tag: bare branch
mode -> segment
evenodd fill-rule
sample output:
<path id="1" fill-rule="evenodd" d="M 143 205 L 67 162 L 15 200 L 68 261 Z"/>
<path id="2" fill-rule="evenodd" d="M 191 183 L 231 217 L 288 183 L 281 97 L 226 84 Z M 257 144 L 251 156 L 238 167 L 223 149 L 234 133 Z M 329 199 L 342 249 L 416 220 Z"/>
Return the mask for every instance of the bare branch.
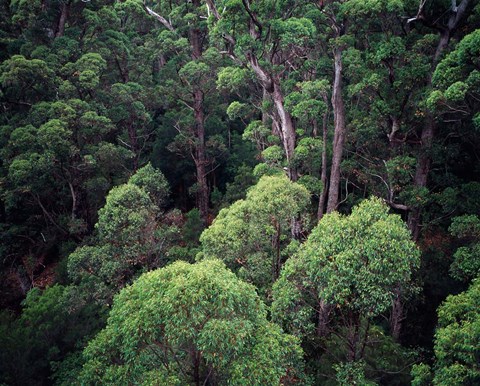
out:
<path id="1" fill-rule="evenodd" d="M 174 33 L 174 29 L 170 22 L 162 16 L 157 13 L 147 6 L 144 1 L 144 6 L 148 14 L 154 17 L 163 25 L 169 30 Z"/>

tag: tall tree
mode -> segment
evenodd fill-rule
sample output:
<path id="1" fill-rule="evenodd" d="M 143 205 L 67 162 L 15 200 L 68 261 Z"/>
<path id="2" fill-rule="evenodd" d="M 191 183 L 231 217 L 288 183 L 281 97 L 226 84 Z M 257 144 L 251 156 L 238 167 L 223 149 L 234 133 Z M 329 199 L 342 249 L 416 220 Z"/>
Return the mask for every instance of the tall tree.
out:
<path id="1" fill-rule="evenodd" d="M 203 232 L 200 239 L 205 257 L 221 259 L 241 278 L 257 286 L 265 298 L 269 298 L 271 293 L 271 286 L 278 278 L 282 267 L 292 246 L 292 218 L 300 216 L 307 206 L 309 199 L 309 193 L 303 186 L 290 181 L 284 176 L 263 176 L 256 185 L 249 190 L 245 200 L 240 200 L 221 211 L 211 226 Z"/>
<path id="2" fill-rule="evenodd" d="M 378 198 L 370 198 L 354 208 L 350 216 L 343 216 L 335 212 L 324 216 L 297 254 L 287 261 L 280 278 L 274 286 L 274 300 L 272 308 L 274 319 L 280 321 L 287 331 L 296 332 L 303 336 L 305 341 L 318 342 L 318 338 L 324 338 L 333 332 L 342 336 L 346 346 L 346 361 L 355 362 L 363 358 L 369 339 L 369 329 L 375 317 L 387 312 L 395 298 L 397 288 L 412 288 L 412 272 L 419 267 L 419 252 L 410 238 L 409 233 L 399 216 L 388 214 L 388 207 Z"/>
<path id="3" fill-rule="evenodd" d="M 453 0 L 450 7 L 446 9 L 444 6 L 438 7 L 428 7 L 428 0 L 420 0 L 417 15 L 408 20 L 409 24 L 421 23 L 425 27 L 432 29 L 438 33 L 439 37 L 435 52 L 431 59 L 431 68 L 430 75 L 427 80 L 427 86 L 431 85 L 432 76 L 447 48 L 451 39 L 468 16 L 471 9 L 471 0 L 462 0 L 458 5 L 456 0 Z M 421 129 L 420 140 L 420 148 L 417 158 L 417 164 L 414 179 L 414 185 L 419 189 L 426 188 L 432 163 L 432 159 L 431 152 L 437 129 L 437 122 L 435 118 L 431 113 L 427 113 L 424 123 Z M 416 206 L 409 212 L 409 226 L 416 240 L 419 237 L 420 225 L 421 208 Z"/>
<path id="4" fill-rule="evenodd" d="M 273 2 L 255 3 L 243 0 L 241 4 L 228 1 L 208 1 L 207 5 L 211 13 L 213 21 L 211 31 L 212 37 L 218 40 L 223 39 L 226 46 L 225 53 L 235 61 L 250 68 L 261 86 L 267 103 L 270 99 L 273 106 L 273 111 L 269 116 L 272 120 L 273 131 L 280 139 L 286 159 L 289 176 L 295 182 L 298 178 L 298 174 L 294 164 L 294 155 L 297 139 L 295 123 L 290 113 L 285 106 L 285 100 L 288 90 L 286 81 L 297 73 L 304 63 L 311 48 L 316 29 L 311 20 L 305 15 L 309 9 L 308 3 L 300 2 L 294 5 L 287 1 L 280 3 Z"/>
<path id="5" fill-rule="evenodd" d="M 207 168 L 209 163 L 206 146 L 206 112 L 205 99 L 213 85 L 207 81 L 212 78 L 209 66 L 205 63 L 209 59 L 204 57 L 208 47 L 207 38 L 206 11 L 199 0 L 195 0 L 191 3 L 175 2 L 161 2 L 151 7 L 145 3 L 146 12 L 157 20 L 165 31 L 160 36 L 165 40 L 172 42 L 176 40 L 188 42 L 187 50 L 169 58 L 164 56 L 163 61 L 171 58 L 172 64 L 178 73 L 180 84 L 170 83 L 169 87 L 177 90 L 176 97 L 190 109 L 192 121 L 181 122 L 177 120 L 176 127 L 180 134 L 179 140 L 186 139 L 187 143 L 181 140 L 193 159 L 196 171 L 197 204 L 205 225 L 208 223 L 209 203 L 209 188 L 207 180 L 208 172 Z M 180 56 L 189 53 L 189 61 L 186 56 L 179 62 Z M 179 90 L 179 85 L 184 86 Z"/>

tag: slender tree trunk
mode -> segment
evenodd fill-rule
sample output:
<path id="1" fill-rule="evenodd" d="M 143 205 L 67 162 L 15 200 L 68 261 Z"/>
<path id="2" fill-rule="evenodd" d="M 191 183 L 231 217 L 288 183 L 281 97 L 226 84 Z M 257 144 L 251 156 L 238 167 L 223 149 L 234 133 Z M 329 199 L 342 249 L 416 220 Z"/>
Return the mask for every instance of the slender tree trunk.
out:
<path id="1" fill-rule="evenodd" d="M 327 207 L 327 213 L 330 213 L 336 210 L 339 202 L 340 176 L 340 165 L 342 160 L 344 144 L 346 135 L 345 113 L 344 102 L 342 94 L 342 49 L 338 48 L 334 48 L 334 83 L 333 88 L 332 103 L 334 115 L 334 122 L 335 126 L 333 146 L 333 150 L 329 189 Z"/>
<path id="2" fill-rule="evenodd" d="M 401 289 L 397 287 L 395 291 L 395 297 L 393 301 L 391 314 L 389 322 L 390 324 L 390 329 L 392 337 L 398 342 L 400 336 L 402 324 L 404 317 L 404 310 L 403 303 L 401 297 Z"/>
<path id="3" fill-rule="evenodd" d="M 69 6 L 70 6 L 69 2 L 62 2 L 61 5 L 61 11 L 55 35 L 55 37 L 62 37 L 64 34 L 65 30 L 65 26 L 68 16 L 69 10 Z"/>
<path id="4" fill-rule="evenodd" d="M 192 356 L 193 364 L 193 372 L 194 384 L 197 386 L 201 386 L 200 373 L 200 354 L 197 350 L 193 350 Z"/>
<path id="5" fill-rule="evenodd" d="M 209 190 L 207 180 L 206 164 L 207 165 L 205 142 L 205 125 L 204 102 L 204 95 L 203 91 L 199 89 L 195 89 L 193 93 L 194 101 L 194 135 L 196 140 L 195 143 L 195 156 L 196 176 L 198 189 L 197 194 L 197 205 L 204 225 L 207 225 L 208 221 L 209 197 Z M 190 32 L 190 42 L 192 49 L 192 59 L 199 59 L 202 55 L 201 31 L 197 29 L 192 29 Z"/>
<path id="6" fill-rule="evenodd" d="M 282 141 L 287 160 L 289 177 L 293 181 L 297 181 L 298 175 L 296 168 L 293 164 L 294 153 L 296 142 L 296 135 L 293 121 L 291 115 L 286 110 L 284 104 L 284 97 L 278 80 L 275 80 L 273 86 L 273 93 L 272 95 L 275 106 L 280 119 L 282 134 Z"/>
<path id="7" fill-rule="evenodd" d="M 281 137 L 282 143 L 288 163 L 288 171 L 289 177 L 292 181 L 296 181 L 298 178 L 298 174 L 296 169 L 292 163 L 293 161 L 294 151 L 296 143 L 296 136 L 295 129 L 292 117 L 286 110 L 284 104 L 284 98 L 279 79 L 275 79 L 262 68 L 258 62 L 258 60 L 252 52 L 247 52 L 246 56 L 253 71 L 264 88 L 272 97 L 275 108 L 280 121 Z"/>
<path id="8" fill-rule="evenodd" d="M 414 179 L 414 186 L 418 188 L 424 188 L 427 186 L 427 182 L 432 160 L 431 159 L 431 148 L 435 134 L 436 124 L 434 118 L 431 114 L 427 114 L 429 118 L 425 121 L 421 135 L 421 148 L 417 163 Z M 411 210 L 408 220 L 408 225 L 414 240 L 418 240 L 420 227 L 421 208 L 417 206 Z"/>
<path id="9" fill-rule="evenodd" d="M 360 336 L 360 318 L 358 314 L 353 313 L 350 317 L 350 325 L 348 326 L 349 330 L 347 338 L 348 346 L 348 352 L 347 356 L 349 361 L 352 362 L 356 361 L 358 359 L 357 355 Z"/>
<path id="10" fill-rule="evenodd" d="M 322 140 L 323 138 L 322 151 L 322 160 L 321 179 L 322 191 L 319 198 L 319 202 L 317 215 L 318 221 L 323 217 L 325 208 L 325 204 L 327 197 L 327 152 L 328 130 L 328 109 L 323 116 L 322 127 L 323 133 Z M 325 104 L 328 106 L 328 103 Z"/>
<path id="11" fill-rule="evenodd" d="M 325 337 L 328 333 L 328 331 L 329 315 L 332 307 L 324 302 L 322 299 L 320 299 L 317 306 L 318 306 L 318 316 L 317 314 L 318 319 L 317 323 L 316 332 L 318 337 Z"/>
<path id="12" fill-rule="evenodd" d="M 203 92 L 197 89 L 194 94 L 194 105 L 195 127 L 195 135 L 196 139 L 195 152 L 196 178 L 198 187 L 197 198 L 197 204 L 204 224 L 206 225 L 208 221 L 208 214 L 209 192 L 206 175 L 207 175 L 206 168 L 205 135 L 204 116 L 203 106 L 204 102 Z"/>
<path id="13" fill-rule="evenodd" d="M 130 145 L 133 153 L 134 153 L 133 164 L 133 169 L 135 172 L 138 168 L 139 162 L 139 156 L 138 143 L 137 132 L 134 124 L 132 120 L 129 124 L 128 129 L 128 133 Z"/>

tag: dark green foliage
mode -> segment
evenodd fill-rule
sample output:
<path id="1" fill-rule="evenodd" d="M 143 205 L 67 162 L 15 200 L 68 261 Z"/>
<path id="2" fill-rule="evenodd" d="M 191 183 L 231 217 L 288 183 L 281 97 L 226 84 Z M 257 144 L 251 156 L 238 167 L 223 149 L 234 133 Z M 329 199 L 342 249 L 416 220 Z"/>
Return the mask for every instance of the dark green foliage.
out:
<path id="1" fill-rule="evenodd" d="M 23 311 L 21 317 L 16 319 L 3 312 L 0 326 L 1 354 L 1 380 L 8 384 L 19 385 L 27 384 L 36 385 L 41 385 L 50 372 L 51 362 L 62 360 L 66 353 L 80 348 L 103 326 L 106 315 L 106 309 L 91 303 L 87 304 L 78 296 L 75 288 L 56 285 L 41 291 L 35 288 L 30 291 L 23 303 Z"/>
<path id="2" fill-rule="evenodd" d="M 478 216 L 472 215 L 466 215 L 464 216 L 454 218 L 449 230 L 451 234 L 463 240 L 467 241 L 467 245 L 458 248 L 454 254 L 454 260 L 450 268 L 452 276 L 459 280 L 469 280 L 474 279 L 480 276 L 480 220 Z"/>
<path id="3" fill-rule="evenodd" d="M 475 307 L 479 268 L 480 149 L 480 5 L 474 0 L 311 0 L 241 0 L 144 1 L 16 0 L 0 2 L 0 356 L 0 384 L 38 385 L 83 383 L 166 384 L 208 383 L 213 384 L 305 384 L 296 339 L 302 339 L 307 372 L 319 384 L 408 384 L 416 350 L 423 362 L 412 369 L 413 385 L 478 384 L 478 312 Z M 190 316 L 179 317 L 180 301 L 201 320 L 204 314 L 219 316 L 204 332 Z M 171 329 L 181 328 L 170 346 L 176 355 L 159 349 L 170 332 L 152 328 L 162 326 L 168 316 Z M 83 352 L 88 341 L 103 327 L 115 296 L 110 325 Z M 277 319 L 294 337 L 287 335 L 265 318 Z M 422 254 L 413 246 L 402 220 L 407 224 Z M 217 257 L 252 288 L 216 262 Z M 194 376 L 196 354 L 201 356 L 198 376 Z M 266 311 L 254 292 L 273 307 Z M 359 204 L 370 195 L 383 198 Z M 344 138 L 338 136 L 344 117 Z M 142 275 L 172 263 L 170 268 Z M 395 317 L 404 325 L 394 330 Z M 225 293 L 226 304 L 215 303 Z M 153 327 L 147 332 L 133 327 Z"/>
<path id="4" fill-rule="evenodd" d="M 166 198 L 168 191 L 168 185 L 163 175 L 149 164 L 143 168 L 130 178 L 129 183 L 113 188 L 107 196 L 105 206 L 99 210 L 99 220 L 95 226 L 96 232 L 96 238 L 92 244 L 79 247 L 68 257 L 68 274 L 73 281 L 98 301 L 109 303 L 116 292 L 127 284 L 142 271 L 159 267 L 165 264 L 167 260 L 166 254 L 177 231 L 176 225 L 168 222 L 166 217 L 162 219 L 162 211 L 153 203 L 153 199 L 160 203 Z"/>

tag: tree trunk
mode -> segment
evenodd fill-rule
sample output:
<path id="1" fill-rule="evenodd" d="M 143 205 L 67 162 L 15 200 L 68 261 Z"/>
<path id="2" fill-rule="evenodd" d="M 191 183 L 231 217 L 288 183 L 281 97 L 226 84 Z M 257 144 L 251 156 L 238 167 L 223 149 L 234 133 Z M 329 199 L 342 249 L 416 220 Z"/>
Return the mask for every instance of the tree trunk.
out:
<path id="1" fill-rule="evenodd" d="M 207 225 L 208 221 L 209 195 L 209 190 L 207 180 L 206 164 L 207 165 L 205 142 L 205 125 L 204 102 L 204 92 L 198 88 L 193 91 L 194 102 L 193 106 L 194 112 L 194 126 L 195 148 L 195 159 L 197 187 L 197 205 L 204 225 Z M 199 59 L 202 55 L 202 50 L 201 31 L 193 28 L 190 32 L 190 42 L 192 50 L 192 59 Z"/>
<path id="2" fill-rule="evenodd" d="M 289 177 L 292 181 L 296 181 L 298 178 L 298 174 L 296 168 L 293 164 L 294 153 L 296 142 L 296 135 L 292 117 L 286 110 L 284 106 L 284 100 L 282 91 L 278 80 L 275 80 L 272 95 L 275 107 L 280 118 L 282 134 L 282 141 L 287 160 Z"/>
<path id="3" fill-rule="evenodd" d="M 298 174 L 296 169 L 292 163 L 293 161 L 294 151 L 296 143 L 296 136 L 294 124 L 291 115 L 286 110 L 284 104 L 284 98 L 279 79 L 273 79 L 271 75 L 266 72 L 260 65 L 257 58 L 252 52 L 248 52 L 246 55 L 252 69 L 265 90 L 272 95 L 273 102 L 280 121 L 281 139 L 287 160 L 289 177 L 292 181 L 296 181 L 298 178 Z"/>
<path id="4" fill-rule="evenodd" d="M 134 153 L 133 164 L 133 169 L 135 172 L 138 168 L 139 162 L 139 155 L 138 142 L 137 133 L 133 121 L 130 121 L 128 128 L 128 132 L 129 140 L 132 152 Z"/>
<path id="5" fill-rule="evenodd" d="M 393 300 L 391 315 L 389 321 L 391 334 L 394 339 L 398 341 L 400 336 L 401 330 L 402 322 L 404 318 L 403 311 L 403 304 L 401 298 L 401 289 L 397 287 L 395 290 L 395 297 Z"/>
<path id="6" fill-rule="evenodd" d="M 323 217 L 325 208 L 325 204 L 327 197 L 327 149 L 326 145 L 328 140 L 328 111 L 324 113 L 322 125 L 323 132 L 322 159 L 321 180 L 322 190 L 319 198 L 319 202 L 317 215 L 318 221 Z M 325 104 L 328 106 L 328 103 Z"/>
<path id="7" fill-rule="evenodd" d="M 61 5 L 61 12 L 57 26 L 56 30 L 55 37 L 61 37 L 64 35 L 65 29 L 65 25 L 68 17 L 69 9 L 69 2 L 62 2 Z"/>
<path id="8" fill-rule="evenodd" d="M 427 114 L 428 118 L 424 124 L 421 135 L 421 147 L 414 178 L 414 186 L 417 188 L 426 188 L 428 176 L 430 170 L 431 162 L 431 148 L 434 137 L 436 125 L 434 118 L 431 114 Z M 414 240 L 418 240 L 420 227 L 421 208 L 417 206 L 411 210 L 408 219 L 408 225 Z"/>
<path id="9" fill-rule="evenodd" d="M 359 315 L 352 312 L 350 316 L 349 327 L 348 325 L 349 330 L 347 334 L 348 353 L 347 354 L 348 361 L 353 362 L 358 359 L 357 355 L 360 336 L 360 319 Z"/>
<path id="10" fill-rule="evenodd" d="M 195 147 L 195 156 L 196 176 L 198 188 L 197 195 L 197 203 L 204 225 L 206 225 L 208 221 L 208 214 L 209 192 L 207 181 L 206 165 L 205 138 L 204 113 L 203 109 L 204 97 L 202 90 L 196 90 L 194 93 L 194 107 L 195 129 L 196 144 Z"/>
<path id="11" fill-rule="evenodd" d="M 459 25 L 460 21 L 466 17 L 467 9 L 471 0 L 462 0 L 457 7 L 456 1 L 452 1 L 449 18 L 446 26 L 438 27 L 437 22 L 431 23 L 426 23 L 427 26 L 440 29 L 440 37 L 432 63 L 431 74 L 430 72 L 429 86 L 431 83 L 431 78 L 441 58 L 443 53 L 448 46 L 451 37 Z M 430 151 L 434 139 L 436 128 L 436 123 L 431 114 L 427 114 L 424 126 L 422 127 L 421 138 L 421 144 L 414 181 L 415 188 L 423 188 L 427 187 L 427 181 L 432 161 Z M 421 214 L 421 208 L 417 205 L 410 213 L 408 220 L 408 226 L 412 233 L 414 240 L 418 240 L 420 228 Z M 418 16 L 411 20 L 423 20 L 425 24 L 425 19 L 423 14 L 424 10 L 420 7 Z"/>
<path id="12" fill-rule="evenodd" d="M 344 145 L 346 133 L 345 112 L 344 103 L 342 93 L 342 49 L 338 48 L 334 48 L 334 83 L 333 88 L 332 103 L 334 115 L 334 136 L 332 162 L 330 178 L 330 185 L 328 194 L 327 213 L 331 213 L 337 209 L 339 199 L 340 177 L 340 166 L 342 159 Z"/>
<path id="13" fill-rule="evenodd" d="M 317 324 L 316 333 L 318 337 L 324 337 L 328 334 L 328 330 L 329 316 L 332 306 L 327 304 L 321 299 L 318 303 L 318 316 L 317 314 L 318 319 Z"/>

